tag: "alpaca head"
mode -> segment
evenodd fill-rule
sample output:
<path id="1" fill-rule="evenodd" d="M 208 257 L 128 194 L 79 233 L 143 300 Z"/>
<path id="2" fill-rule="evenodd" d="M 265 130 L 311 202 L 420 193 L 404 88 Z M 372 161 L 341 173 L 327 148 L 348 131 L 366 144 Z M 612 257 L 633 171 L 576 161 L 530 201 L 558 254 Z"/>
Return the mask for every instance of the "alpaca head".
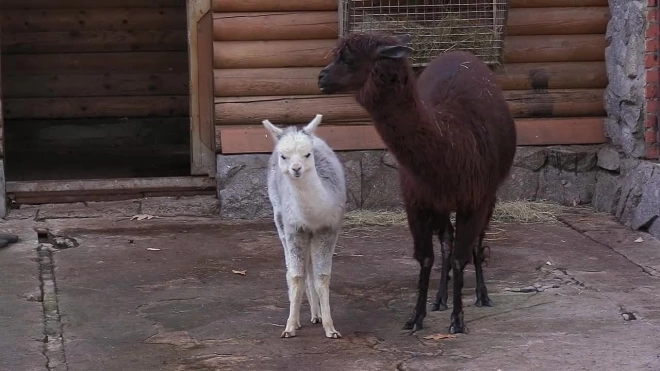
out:
<path id="1" fill-rule="evenodd" d="M 323 115 L 317 114 L 302 130 L 298 130 L 294 125 L 285 129 L 279 128 L 274 125 L 267 119 L 262 121 L 263 126 L 268 130 L 276 144 L 274 150 L 278 155 L 278 166 L 281 172 L 293 179 L 302 179 L 307 172 L 314 171 L 315 167 L 313 148 L 313 136 L 316 129 L 321 123 Z"/>
<path id="2" fill-rule="evenodd" d="M 356 91 L 361 89 L 367 81 L 372 70 L 377 63 L 391 63 L 392 61 L 406 58 L 413 49 L 405 45 L 410 42 L 411 36 L 406 34 L 393 36 L 386 36 L 378 34 L 364 33 L 354 33 L 340 39 L 334 51 L 334 60 L 321 71 L 318 77 L 318 85 L 321 91 L 326 94 L 347 93 Z"/>

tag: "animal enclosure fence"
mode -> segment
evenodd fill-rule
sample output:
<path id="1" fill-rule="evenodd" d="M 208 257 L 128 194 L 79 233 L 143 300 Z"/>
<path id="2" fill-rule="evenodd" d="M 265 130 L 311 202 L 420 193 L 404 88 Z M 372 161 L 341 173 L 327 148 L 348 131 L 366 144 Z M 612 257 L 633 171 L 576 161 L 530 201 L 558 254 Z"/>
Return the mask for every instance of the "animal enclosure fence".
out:
<path id="1" fill-rule="evenodd" d="M 382 32 L 392 34 L 406 33 L 412 36 L 411 46 L 414 50 L 410 58 L 414 66 L 424 66 L 438 53 L 453 50 L 468 50 L 488 64 L 501 64 L 504 47 L 504 33 L 508 10 L 508 2 L 503 0 L 340 0 L 339 17 L 341 35 L 356 32 Z"/>

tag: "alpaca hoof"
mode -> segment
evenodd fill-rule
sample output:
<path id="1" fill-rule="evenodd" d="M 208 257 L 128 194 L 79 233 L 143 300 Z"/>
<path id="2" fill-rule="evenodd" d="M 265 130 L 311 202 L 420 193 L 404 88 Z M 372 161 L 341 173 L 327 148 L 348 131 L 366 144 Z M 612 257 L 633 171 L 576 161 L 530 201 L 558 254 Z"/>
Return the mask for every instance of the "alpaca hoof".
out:
<path id="1" fill-rule="evenodd" d="M 431 306 L 431 311 L 444 311 L 448 309 L 448 308 L 447 304 L 443 303 L 433 303 Z"/>
<path id="2" fill-rule="evenodd" d="M 475 304 L 476 307 L 492 307 L 493 305 L 493 303 L 491 299 L 486 295 L 485 296 L 479 297 L 476 299 Z"/>
<path id="3" fill-rule="evenodd" d="M 449 333 L 451 334 L 464 333 L 468 334 L 468 330 L 467 328 L 463 322 L 455 322 L 450 325 L 449 329 Z"/>
<path id="4" fill-rule="evenodd" d="M 403 330 L 411 330 L 411 334 L 418 331 L 423 329 L 423 323 L 424 317 L 422 316 L 415 316 L 406 322 L 403 327 Z"/>
<path id="5" fill-rule="evenodd" d="M 328 330 L 330 331 L 326 331 L 326 336 L 327 338 L 338 339 L 342 337 L 342 335 L 336 330 Z"/>
<path id="6" fill-rule="evenodd" d="M 286 331 L 286 330 L 281 334 L 281 338 L 291 338 L 296 336 L 296 335 L 295 331 Z"/>
<path id="7" fill-rule="evenodd" d="M 321 317 L 312 317 L 311 319 L 311 323 L 316 324 L 322 323 L 322 321 Z"/>

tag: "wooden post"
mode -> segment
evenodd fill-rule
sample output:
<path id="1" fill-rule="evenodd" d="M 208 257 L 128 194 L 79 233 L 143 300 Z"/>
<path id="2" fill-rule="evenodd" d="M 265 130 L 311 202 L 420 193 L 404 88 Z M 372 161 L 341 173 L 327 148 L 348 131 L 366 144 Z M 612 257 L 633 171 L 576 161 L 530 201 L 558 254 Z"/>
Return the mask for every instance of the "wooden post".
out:
<path id="1" fill-rule="evenodd" d="M 211 0 L 189 0 L 187 4 L 189 68 L 190 80 L 190 106 L 191 128 L 191 175 L 208 175 L 215 178 L 215 152 L 214 111 L 213 93 L 214 89 L 213 66 L 213 13 L 211 7 Z"/>
<path id="2" fill-rule="evenodd" d="M 2 77 L 0 73 L 0 218 L 4 218 L 7 213 L 6 191 L 4 167 L 4 126 L 3 117 L 2 94 L 2 88 L 1 90 L 2 82 Z M 0 72 L 1 70 L 1 60 L 2 56 L 0 51 Z"/>

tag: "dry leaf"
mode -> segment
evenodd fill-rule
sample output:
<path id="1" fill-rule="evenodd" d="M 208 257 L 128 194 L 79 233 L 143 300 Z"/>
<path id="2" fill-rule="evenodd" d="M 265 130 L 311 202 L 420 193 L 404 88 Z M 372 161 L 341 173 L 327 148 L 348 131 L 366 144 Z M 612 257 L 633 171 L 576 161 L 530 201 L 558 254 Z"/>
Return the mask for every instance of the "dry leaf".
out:
<path id="1" fill-rule="evenodd" d="M 246 274 L 246 270 L 232 270 L 232 273 L 245 276 Z"/>
<path id="2" fill-rule="evenodd" d="M 423 339 L 428 340 L 436 340 L 449 339 L 456 338 L 456 335 L 450 334 L 433 334 L 435 335 L 430 335 L 423 337 Z"/>
<path id="3" fill-rule="evenodd" d="M 147 248 L 148 251 L 161 251 L 161 249 L 159 248 Z"/>
<path id="4" fill-rule="evenodd" d="M 635 243 L 639 243 L 644 242 L 644 239 L 641 237 L 639 237 L 635 240 L 634 241 Z"/>
<path id="5" fill-rule="evenodd" d="M 129 220 L 139 220 L 137 221 L 145 220 L 145 219 L 149 220 L 153 218 L 158 218 L 158 216 L 151 215 L 147 214 L 137 214 L 130 218 L 132 219 Z"/>

